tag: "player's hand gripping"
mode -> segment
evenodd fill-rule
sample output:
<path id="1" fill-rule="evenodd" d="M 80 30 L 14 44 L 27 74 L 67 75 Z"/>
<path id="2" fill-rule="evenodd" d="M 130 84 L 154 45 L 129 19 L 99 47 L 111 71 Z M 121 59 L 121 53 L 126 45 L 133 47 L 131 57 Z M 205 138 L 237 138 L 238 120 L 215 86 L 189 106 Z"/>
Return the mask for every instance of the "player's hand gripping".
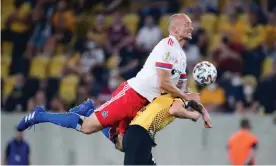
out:
<path id="1" fill-rule="evenodd" d="M 191 101 L 189 101 L 189 106 L 198 112 L 203 115 L 204 124 L 205 128 L 212 128 L 211 121 L 211 116 L 210 118 L 209 114 L 202 104 L 193 100 Z"/>
<path id="2" fill-rule="evenodd" d="M 189 101 L 193 100 L 199 102 L 200 102 L 200 98 L 199 93 L 186 93 L 186 99 L 184 100 L 189 100 Z"/>

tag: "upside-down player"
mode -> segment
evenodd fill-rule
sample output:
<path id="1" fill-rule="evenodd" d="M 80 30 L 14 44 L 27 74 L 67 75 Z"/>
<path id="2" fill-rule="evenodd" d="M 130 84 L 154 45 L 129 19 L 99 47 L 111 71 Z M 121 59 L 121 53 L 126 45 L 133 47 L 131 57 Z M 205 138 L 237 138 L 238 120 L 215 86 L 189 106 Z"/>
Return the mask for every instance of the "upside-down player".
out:
<path id="1" fill-rule="evenodd" d="M 179 98 L 174 98 L 169 94 L 163 94 L 155 99 L 155 100 L 143 109 L 138 112 L 136 116 L 132 121 L 126 131 L 123 137 L 119 135 L 116 140 L 116 148 L 124 152 L 125 152 L 124 165 L 155 165 L 152 155 L 151 150 L 155 145 L 155 134 L 164 128 L 177 118 L 188 119 L 195 121 L 197 121 L 202 113 L 206 111 L 202 105 L 197 102 L 193 101 L 185 102 Z M 204 124 L 206 128 L 211 128 L 211 124 L 207 122 Z M 192 112 L 190 109 L 197 110 Z"/>
<path id="2" fill-rule="evenodd" d="M 185 102 L 179 98 L 173 98 L 170 94 L 166 94 L 158 97 L 152 103 L 145 107 L 145 110 L 139 111 L 137 115 L 130 124 L 126 131 L 122 140 L 122 149 L 125 153 L 124 161 L 124 165 L 155 165 L 153 160 L 151 149 L 156 145 L 154 140 L 155 134 L 171 123 L 171 122 L 177 118 L 188 119 L 192 119 L 193 121 L 197 121 L 201 114 L 206 111 L 202 105 L 194 101 Z M 189 106 L 190 107 L 197 111 L 192 112 L 187 110 Z M 211 124 L 205 123 L 205 128 L 211 128 Z"/>
<path id="3" fill-rule="evenodd" d="M 132 121 L 130 125 L 126 130 L 123 136 L 122 134 L 115 130 L 118 128 L 106 128 L 102 130 L 104 134 L 111 142 L 115 144 L 115 148 L 125 153 L 124 165 L 156 165 L 151 152 L 152 147 L 156 146 L 154 139 L 156 133 L 164 128 L 177 118 L 188 119 L 195 121 L 199 120 L 200 114 L 205 114 L 206 110 L 200 103 L 195 101 L 191 101 L 185 102 L 179 98 L 174 98 L 168 94 L 162 94 L 162 95 L 153 100 L 153 102 L 149 104 L 137 112 L 136 117 Z M 204 124 L 206 128 L 211 128 L 211 122 L 203 120 L 206 122 Z M 81 112 L 87 114 L 92 113 L 89 111 L 87 112 Z"/>
<path id="4" fill-rule="evenodd" d="M 192 23 L 189 17 L 184 14 L 175 14 L 168 20 L 168 28 L 170 36 L 160 41 L 155 47 L 149 56 L 140 72 L 133 78 L 120 85 L 113 93 L 111 99 L 94 111 L 94 105 L 92 100 L 88 100 L 77 107 L 71 109 L 69 113 L 48 113 L 41 107 L 36 107 L 34 111 L 28 115 L 22 118 L 17 127 L 18 131 L 22 131 L 36 124 L 40 123 L 49 122 L 61 126 L 74 129 L 86 134 L 89 134 L 97 132 L 104 128 L 119 125 L 124 128 L 127 123 L 125 122 L 133 119 L 139 110 L 161 94 L 161 90 L 171 94 L 176 97 L 179 97 L 185 100 L 194 100 L 199 101 L 199 95 L 196 93 L 185 93 L 175 86 L 179 79 L 185 79 L 186 61 L 186 56 L 182 48 L 182 47 L 187 40 L 191 39 L 192 27 Z M 88 112 L 87 111 L 95 112 L 88 117 L 82 116 L 82 111 Z"/>

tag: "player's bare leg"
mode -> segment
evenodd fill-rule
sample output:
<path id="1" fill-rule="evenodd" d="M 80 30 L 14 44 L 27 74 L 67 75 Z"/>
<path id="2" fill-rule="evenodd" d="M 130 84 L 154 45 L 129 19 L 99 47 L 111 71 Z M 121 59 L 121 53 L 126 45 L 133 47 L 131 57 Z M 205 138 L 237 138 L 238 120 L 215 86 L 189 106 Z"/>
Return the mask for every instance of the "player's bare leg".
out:
<path id="1" fill-rule="evenodd" d="M 84 119 L 80 127 L 80 131 L 85 134 L 91 134 L 99 131 L 103 129 L 103 127 L 96 116 L 94 112 L 93 114 L 92 114 L 88 117 L 84 118 Z"/>

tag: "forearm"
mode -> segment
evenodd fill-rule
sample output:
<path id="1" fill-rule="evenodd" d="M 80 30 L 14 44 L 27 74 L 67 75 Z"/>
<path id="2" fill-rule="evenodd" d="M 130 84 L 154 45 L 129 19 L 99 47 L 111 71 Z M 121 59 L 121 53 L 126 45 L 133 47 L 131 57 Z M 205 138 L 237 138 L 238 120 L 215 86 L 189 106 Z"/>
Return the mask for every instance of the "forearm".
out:
<path id="1" fill-rule="evenodd" d="M 182 108 L 181 108 L 177 111 L 174 112 L 174 116 L 178 118 L 184 119 L 188 119 L 195 120 L 195 122 L 198 118 L 198 112 L 194 112 L 186 110 L 183 106 Z"/>
<path id="2" fill-rule="evenodd" d="M 187 94 L 188 90 L 189 92 L 187 84 L 187 80 L 179 80 L 176 86 L 178 87 L 176 88 L 179 88 L 182 92 L 186 92 Z"/>
<path id="3" fill-rule="evenodd" d="M 203 112 L 203 110 L 204 110 L 207 111 L 204 109 L 203 108 L 203 105 L 202 104 L 193 100 L 192 100 L 188 102 L 188 106 L 198 112 L 202 115 L 204 115 Z"/>
<path id="4" fill-rule="evenodd" d="M 169 81 L 162 81 L 164 82 L 160 83 L 160 89 L 161 89 L 167 92 L 168 93 L 169 93 L 174 97 L 179 97 L 186 100 L 186 95 L 181 89 L 177 88 L 177 86 L 173 84 Z"/>
<path id="5" fill-rule="evenodd" d="M 208 111 L 206 109 L 202 109 L 202 115 L 209 115 Z"/>

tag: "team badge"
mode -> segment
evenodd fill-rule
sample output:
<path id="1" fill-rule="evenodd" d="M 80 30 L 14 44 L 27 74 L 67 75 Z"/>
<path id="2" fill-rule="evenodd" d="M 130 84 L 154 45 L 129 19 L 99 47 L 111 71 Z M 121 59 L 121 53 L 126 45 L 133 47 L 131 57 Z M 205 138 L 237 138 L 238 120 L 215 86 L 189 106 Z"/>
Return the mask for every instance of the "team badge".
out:
<path id="1" fill-rule="evenodd" d="M 104 119 L 105 118 L 108 116 L 108 112 L 106 111 L 104 111 L 101 113 Z"/>

